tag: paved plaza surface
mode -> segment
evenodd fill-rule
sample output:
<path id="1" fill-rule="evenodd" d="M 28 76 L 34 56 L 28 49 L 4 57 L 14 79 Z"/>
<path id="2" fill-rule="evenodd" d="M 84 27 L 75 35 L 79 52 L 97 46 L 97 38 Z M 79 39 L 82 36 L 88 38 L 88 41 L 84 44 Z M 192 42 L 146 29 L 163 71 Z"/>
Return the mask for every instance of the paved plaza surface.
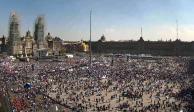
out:
<path id="1" fill-rule="evenodd" d="M 181 111 L 186 112 L 193 112 L 194 105 L 193 100 L 194 75 L 187 73 L 188 62 L 189 58 L 173 57 L 163 57 L 148 59 L 137 58 L 137 59 L 122 57 L 115 57 L 113 62 L 111 57 L 99 56 L 95 56 L 94 55 L 91 68 L 88 64 L 89 57 L 83 57 L 75 56 L 74 58 L 68 59 L 63 59 L 57 62 L 50 60 L 24 62 L 12 61 L 8 58 L 2 59 L 0 70 L 1 79 L 0 90 L 5 96 L 9 96 L 8 100 L 11 102 L 11 109 L 15 112 L 90 112 L 166 112 L 177 112 Z"/>

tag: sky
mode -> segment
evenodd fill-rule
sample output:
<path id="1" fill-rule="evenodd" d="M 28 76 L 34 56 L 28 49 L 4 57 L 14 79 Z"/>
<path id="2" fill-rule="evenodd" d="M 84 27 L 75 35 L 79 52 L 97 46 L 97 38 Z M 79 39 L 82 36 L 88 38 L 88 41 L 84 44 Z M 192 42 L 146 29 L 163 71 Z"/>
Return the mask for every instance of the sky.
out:
<path id="1" fill-rule="evenodd" d="M 143 29 L 143 36 L 144 40 L 173 40 L 177 39 L 177 28 L 176 19 L 178 22 L 178 31 L 179 35 L 178 38 L 184 41 L 194 41 L 194 0 L 0 0 L 0 36 L 4 35 L 8 37 L 8 31 L 9 17 L 11 12 L 15 12 L 19 15 L 21 36 L 24 36 L 27 29 L 34 33 L 34 24 L 37 16 L 44 15 L 46 24 L 45 33 L 46 35 L 49 31 L 53 37 L 57 36 L 65 40 L 89 40 L 90 23 L 89 16 L 90 10 L 92 10 L 92 40 L 97 40 L 104 34 L 107 40 L 137 40 L 140 38 L 141 26 Z"/>

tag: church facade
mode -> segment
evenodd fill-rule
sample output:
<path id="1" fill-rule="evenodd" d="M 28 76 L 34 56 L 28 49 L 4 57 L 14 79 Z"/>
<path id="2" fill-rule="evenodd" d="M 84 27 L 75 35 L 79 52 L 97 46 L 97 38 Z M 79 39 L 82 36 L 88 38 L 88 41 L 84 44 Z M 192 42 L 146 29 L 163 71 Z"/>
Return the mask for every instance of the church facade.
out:
<path id="1" fill-rule="evenodd" d="M 42 56 L 46 56 L 48 53 L 48 51 L 57 52 L 57 51 L 59 52 L 61 47 L 59 46 L 61 42 L 62 45 L 62 41 L 60 41 L 59 42 L 60 38 L 56 39 L 51 38 L 50 40 L 46 39 L 50 34 L 45 37 L 45 26 L 44 17 L 42 16 L 37 17 L 36 22 L 35 20 L 34 32 L 32 36 L 30 31 L 27 31 L 25 36 L 21 37 L 20 30 L 20 23 L 18 15 L 16 13 L 12 13 L 10 17 L 9 26 L 9 32 L 7 40 L 7 54 L 9 55 L 13 55 L 19 57 L 25 57 Z M 52 43 L 52 50 L 50 50 L 51 48 L 48 43 Z M 54 54 L 58 54 L 56 53 L 55 53 Z M 56 41 L 57 39 L 58 41 Z M 54 53 L 50 53 L 52 54 Z"/>

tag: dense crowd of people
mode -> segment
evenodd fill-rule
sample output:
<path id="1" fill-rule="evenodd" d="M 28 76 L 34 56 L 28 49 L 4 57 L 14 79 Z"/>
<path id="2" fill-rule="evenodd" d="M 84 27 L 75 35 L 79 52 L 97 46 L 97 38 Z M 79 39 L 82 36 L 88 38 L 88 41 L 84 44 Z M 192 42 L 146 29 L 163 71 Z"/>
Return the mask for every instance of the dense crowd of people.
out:
<path id="1" fill-rule="evenodd" d="M 88 63 L 88 57 L 80 57 L 76 57 L 55 62 L 50 60 L 35 61 L 31 60 L 30 62 L 13 62 L 8 59 L 3 59 L 1 63 L 0 72 L 1 78 L 0 91 L 8 95 L 11 103 L 11 109 L 17 112 L 23 111 L 34 112 L 44 111 L 51 112 L 60 111 L 69 112 L 73 111 L 86 112 L 98 112 L 100 111 L 115 112 L 119 111 L 134 112 L 192 112 L 194 107 L 193 99 L 194 75 L 187 73 L 188 62 L 189 58 L 173 57 L 157 57 L 149 59 L 137 58 L 115 57 L 95 56 L 93 57 L 91 67 Z"/>

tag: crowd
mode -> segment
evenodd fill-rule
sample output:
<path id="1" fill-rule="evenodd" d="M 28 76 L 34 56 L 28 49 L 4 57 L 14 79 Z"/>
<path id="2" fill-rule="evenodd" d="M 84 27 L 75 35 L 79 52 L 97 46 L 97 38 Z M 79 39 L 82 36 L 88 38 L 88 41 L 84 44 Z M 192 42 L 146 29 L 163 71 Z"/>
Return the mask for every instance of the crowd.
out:
<path id="1" fill-rule="evenodd" d="M 1 78 L 0 91 L 8 95 L 11 103 L 11 109 L 17 112 L 23 111 L 24 112 L 51 112 L 60 111 L 69 112 L 73 111 L 86 112 L 100 112 L 98 111 L 114 112 L 120 111 L 133 112 L 192 112 L 194 107 L 193 100 L 194 75 L 187 73 L 188 62 L 189 58 L 171 57 L 160 57 L 151 59 L 116 57 L 115 58 L 102 56 L 95 56 L 92 60 L 92 65 L 88 66 L 88 57 L 76 57 L 69 59 L 63 59 L 63 61 L 57 62 L 50 60 L 43 61 L 17 62 L 13 62 L 9 60 L 3 59 L 1 64 L 0 71 Z"/>

